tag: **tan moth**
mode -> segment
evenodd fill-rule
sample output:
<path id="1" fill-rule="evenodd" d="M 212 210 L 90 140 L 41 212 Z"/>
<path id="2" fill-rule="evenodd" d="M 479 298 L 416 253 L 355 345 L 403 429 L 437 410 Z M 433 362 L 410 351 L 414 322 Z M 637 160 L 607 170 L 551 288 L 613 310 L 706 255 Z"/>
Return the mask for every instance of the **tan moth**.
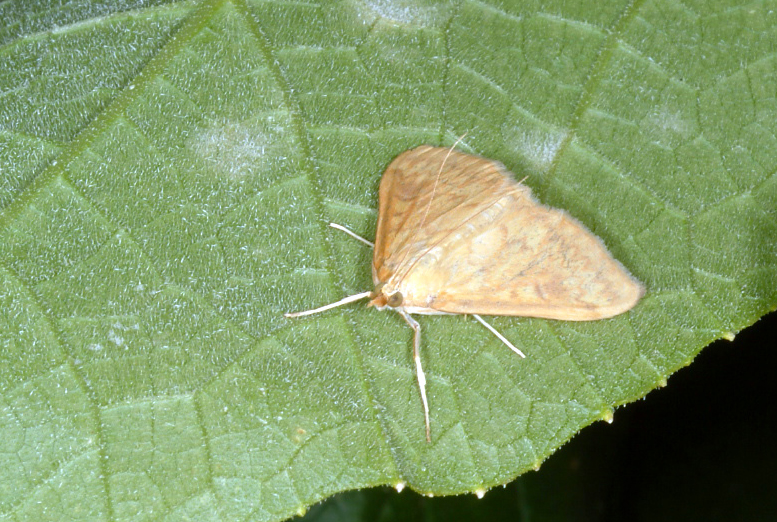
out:
<path id="1" fill-rule="evenodd" d="M 372 265 L 374 289 L 315 309 L 284 315 L 289 318 L 310 315 L 365 298 L 379 310 L 389 308 L 399 313 L 414 332 L 413 355 L 424 412 L 427 442 L 431 440 L 430 422 L 425 377 L 420 358 L 420 325 L 410 314 L 470 314 L 520 356 L 525 357 L 509 340 L 481 318 L 479 314 L 544 318 L 557 320 L 584 321 L 613 317 L 634 307 L 644 293 L 644 288 L 608 251 L 601 240 L 566 212 L 543 205 L 534 199 L 529 188 L 519 182 L 498 162 L 444 148 L 421 146 L 401 154 L 391 162 L 382 177 L 379 190 L 379 210 Z M 373 245 L 341 226 L 333 225 L 364 242 Z"/>

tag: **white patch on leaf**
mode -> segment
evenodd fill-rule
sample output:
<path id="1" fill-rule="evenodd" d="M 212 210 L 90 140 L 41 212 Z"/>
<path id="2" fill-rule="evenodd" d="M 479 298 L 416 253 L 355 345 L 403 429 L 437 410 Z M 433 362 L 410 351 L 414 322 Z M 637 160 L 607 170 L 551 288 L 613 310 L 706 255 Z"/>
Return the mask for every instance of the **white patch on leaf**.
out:
<path id="1" fill-rule="evenodd" d="M 214 171 L 234 179 L 249 177 L 266 166 L 267 162 L 276 160 L 276 148 L 288 134 L 288 130 L 272 116 L 268 116 L 261 124 L 242 122 L 226 122 L 206 128 L 195 135 L 189 143 L 190 149 L 212 167 Z"/>
<path id="2" fill-rule="evenodd" d="M 363 19 L 368 19 L 376 17 L 398 24 L 409 25 L 413 24 L 418 25 L 429 25 L 436 17 L 436 8 L 431 6 L 421 6 L 416 2 L 404 0 L 369 0 L 362 2 L 355 2 L 355 6 L 361 13 Z"/>
<path id="3" fill-rule="evenodd" d="M 519 152 L 538 172 L 543 173 L 549 169 L 555 159 L 564 140 L 565 134 L 558 132 L 541 132 L 536 130 L 528 131 L 510 126 L 503 129 L 503 134 L 508 147 Z"/>

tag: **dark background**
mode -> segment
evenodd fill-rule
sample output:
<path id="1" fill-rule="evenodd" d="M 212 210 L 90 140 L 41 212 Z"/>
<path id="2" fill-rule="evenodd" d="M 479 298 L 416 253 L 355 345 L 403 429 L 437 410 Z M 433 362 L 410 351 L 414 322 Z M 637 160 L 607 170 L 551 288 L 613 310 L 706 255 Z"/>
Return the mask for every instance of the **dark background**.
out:
<path id="1" fill-rule="evenodd" d="M 777 313 L 771 313 L 753 326 L 740 332 L 733 342 L 720 340 L 705 348 L 690 365 L 670 377 L 666 388 L 655 390 L 644 399 L 616 410 L 613 425 L 600 422 L 588 427 L 544 463 L 540 471 L 527 473 L 506 487 L 491 489 L 481 501 L 473 495 L 429 499 L 407 490 L 398 495 L 391 487 L 343 493 L 311 509 L 304 522 L 364 520 L 373 521 L 470 521 L 481 520 L 572 521 L 777 521 L 777 378 Z"/>

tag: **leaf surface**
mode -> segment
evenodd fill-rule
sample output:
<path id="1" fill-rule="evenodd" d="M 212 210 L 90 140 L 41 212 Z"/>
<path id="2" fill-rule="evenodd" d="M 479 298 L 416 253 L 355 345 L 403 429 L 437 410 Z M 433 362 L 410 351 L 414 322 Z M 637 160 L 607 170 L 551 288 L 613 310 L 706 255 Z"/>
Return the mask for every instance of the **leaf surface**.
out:
<path id="1" fill-rule="evenodd" d="M 579 430 L 657 387 L 714 339 L 733 335 L 777 305 L 777 64 L 774 7 L 768 3 L 611 2 L 593 9 L 586 2 L 515 6 L 509 2 L 380 2 L 212 2 L 143 6 L 130 3 L 49 8 L 0 3 L 0 304 L 0 460 L 0 514 L 16 519 L 283 519 L 338 491 L 399 482 L 436 495 L 484 490 L 537 466 Z M 542 202 L 566 210 L 590 228 L 649 290 L 635 310 L 610 320 L 582 323 L 494 317 L 491 322 L 529 356 L 522 361 L 474 321 L 463 317 L 422 317 L 424 365 L 428 375 L 434 441 L 427 445 L 411 355 L 411 332 L 397 315 L 356 305 L 302 320 L 286 320 L 281 314 L 330 302 L 371 288 L 370 250 L 326 225 L 334 220 L 372 239 L 376 220 L 377 184 L 386 165 L 402 151 L 423 144 L 448 146 L 466 132 L 462 150 L 500 161 L 527 183 Z"/>

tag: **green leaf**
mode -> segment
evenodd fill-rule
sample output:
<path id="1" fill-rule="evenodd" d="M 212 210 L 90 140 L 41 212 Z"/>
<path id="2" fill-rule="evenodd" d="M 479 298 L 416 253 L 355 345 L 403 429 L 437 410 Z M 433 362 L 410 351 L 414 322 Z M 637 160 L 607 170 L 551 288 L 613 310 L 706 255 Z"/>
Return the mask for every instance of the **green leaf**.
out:
<path id="1" fill-rule="evenodd" d="M 581 429 L 660 385 L 714 339 L 731 336 L 777 306 L 777 71 L 775 5 L 697 2 L 543 3 L 379 0 L 342 2 L 186 2 L 149 7 L 131 2 L 59 6 L 0 3 L 0 269 L 0 392 L 0 514 L 8 519 L 284 519 L 339 491 L 389 483 L 437 495 L 486 490 L 537 466 Z M 434 442 L 427 444 L 411 354 L 411 333 L 399 316 L 353 305 L 309 318 L 287 321 L 281 314 L 324 304 L 372 287 L 369 249 L 325 225 L 334 220 L 372 239 L 376 218 L 376 188 L 384 167 L 400 152 L 421 144 L 449 145 L 466 132 L 460 149 L 500 161 L 528 183 L 543 202 L 568 211 L 588 226 L 649 290 L 635 310 L 610 320 L 581 324 L 496 316 L 491 322 L 529 356 L 522 361 L 479 325 L 466 317 L 420 317 L 428 383 Z"/>

